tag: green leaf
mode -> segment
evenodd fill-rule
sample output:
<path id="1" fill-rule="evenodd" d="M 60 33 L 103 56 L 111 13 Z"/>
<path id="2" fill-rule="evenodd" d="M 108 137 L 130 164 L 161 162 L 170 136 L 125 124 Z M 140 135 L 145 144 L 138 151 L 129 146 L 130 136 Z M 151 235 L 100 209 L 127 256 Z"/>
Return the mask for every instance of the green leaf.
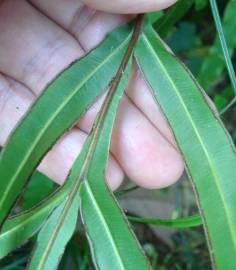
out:
<path id="1" fill-rule="evenodd" d="M 78 175 L 83 165 L 84 159 L 86 155 L 86 147 L 83 147 L 83 149 L 73 165 L 67 180 L 62 188 L 57 191 L 54 196 L 48 199 L 46 201 L 47 205 L 44 204 L 41 210 L 37 209 L 37 213 L 42 212 L 39 221 L 42 225 L 42 218 L 45 220 L 47 216 L 43 217 L 42 213 L 48 213 L 53 210 L 53 206 L 56 208 L 43 226 L 38 235 L 37 244 L 30 261 L 28 269 L 55 269 L 59 262 L 61 255 L 62 255 L 66 245 L 74 232 L 77 220 L 80 201 L 79 194 L 75 193 L 79 186 Z M 50 202 L 50 207 L 45 207 L 49 204 Z M 75 186 L 77 181 L 78 187 Z M 59 201 L 62 203 L 58 206 Z M 72 190 L 74 193 L 71 195 Z"/>
<path id="2" fill-rule="evenodd" d="M 225 67 L 225 60 L 222 54 L 222 49 L 220 40 L 217 36 L 211 48 L 207 57 L 203 63 L 199 74 L 198 79 L 201 85 L 208 91 L 212 85 L 220 76 Z M 223 37 L 223 41 L 224 45 L 224 56 L 226 52 L 226 57 L 228 63 L 227 66 L 229 66 L 231 70 L 229 74 L 233 73 L 232 65 L 228 62 L 230 62 L 230 56 L 232 56 L 233 50 L 236 45 L 236 22 L 235 18 L 236 2 L 235 0 L 230 0 L 227 5 L 224 14 L 223 20 L 223 24 L 224 34 L 221 26 L 220 29 L 221 29 L 220 33 L 221 41 Z M 218 16 L 218 24 L 220 23 Z M 225 40 L 227 41 L 227 45 L 225 44 Z M 236 90 L 236 85 L 235 88 Z"/>
<path id="3" fill-rule="evenodd" d="M 155 11 L 153 12 L 149 12 L 147 15 L 151 24 L 155 23 L 155 22 L 163 16 L 163 12 L 161 11 Z"/>
<path id="4" fill-rule="evenodd" d="M 13 255 L 8 257 L 3 260 L 0 261 L 0 269 L 3 270 L 24 270 L 25 268 L 21 266 L 24 265 L 27 261 L 28 257 L 24 254 L 18 253 L 20 254 L 13 254 Z"/>
<path id="5" fill-rule="evenodd" d="M 190 9 L 194 2 L 194 0 L 180 0 L 175 4 L 167 11 L 165 15 L 160 18 L 154 25 L 154 29 L 162 36 L 165 37 L 172 28 L 187 12 Z"/>
<path id="6" fill-rule="evenodd" d="M 107 113 L 107 119 L 100 133 L 96 148 L 94 150 L 94 154 L 90 162 L 90 166 L 87 170 L 84 181 L 82 182 L 80 187 L 81 207 L 80 206 L 82 221 L 86 230 L 92 252 L 94 262 L 98 269 L 110 269 L 112 264 L 112 269 L 133 269 L 134 265 L 136 269 L 150 269 L 135 238 L 131 233 L 124 215 L 115 200 L 115 198 L 109 191 L 105 183 L 104 174 L 105 166 L 107 158 L 108 147 L 112 129 L 111 120 L 114 119 L 115 113 L 114 102 Z M 117 91 L 116 99 L 119 100 L 124 89 L 124 85 L 123 83 Z M 107 248 L 101 248 L 101 246 L 105 247 Z"/>
<path id="7" fill-rule="evenodd" d="M 49 215 L 52 210 L 61 203 L 65 198 L 71 186 L 72 185 L 68 182 L 65 183 L 67 184 L 61 187 L 56 190 L 41 202 L 36 205 L 30 209 L 19 214 L 11 217 L 6 220 L 0 232 L 0 246 L 5 248 L 0 248 L 0 259 L 4 257 L 11 252 L 16 248 L 22 245 L 39 230 Z M 42 181 L 45 183 L 49 181 L 47 177 L 40 172 L 36 172 L 32 177 L 31 181 L 34 183 L 40 179 L 40 185 Z M 134 187 L 124 190 L 115 193 L 116 196 L 120 196 L 139 187 L 135 186 Z M 26 193 L 30 193 L 27 188 Z"/>
<path id="8" fill-rule="evenodd" d="M 4 257 L 11 252 L 16 248 L 22 245 L 40 229 L 49 215 L 55 207 L 62 203 L 69 191 L 71 184 L 67 181 L 64 186 L 60 187 L 51 194 L 41 202 L 36 205 L 30 209 L 19 214 L 11 217 L 6 220 L 0 232 L 0 246 L 4 248 L 0 248 L 0 259 Z M 40 179 L 40 182 L 48 182 L 48 178 L 40 172 L 36 172 L 32 177 L 31 181 L 33 183 Z M 116 196 L 119 196 L 125 194 L 130 191 L 139 188 L 136 186 L 129 189 L 117 192 L 116 191 Z M 26 192 L 29 193 L 27 188 Z"/>
<path id="9" fill-rule="evenodd" d="M 193 48 L 199 46 L 200 42 L 200 40 L 196 33 L 196 27 L 193 23 L 185 22 L 181 22 L 178 27 L 175 31 L 173 31 L 172 35 L 168 36 L 165 41 L 167 42 L 167 43 L 172 49 L 176 54 L 181 53 L 183 53 L 189 51 Z M 186 40 L 186 36 L 188 37 Z"/>
<path id="10" fill-rule="evenodd" d="M 27 269 L 56 269 L 64 250 L 67 243 L 71 237 L 75 229 L 77 221 L 79 202 L 78 195 L 71 205 L 62 221 L 60 219 L 66 204 L 67 200 L 64 200 L 62 204 L 57 207 L 54 211 L 38 234 L 38 238 L 36 247 L 34 251 L 33 256 Z M 61 221 L 61 223 L 58 222 Z"/>
<path id="11" fill-rule="evenodd" d="M 148 224 L 153 225 L 170 227 L 175 228 L 188 228 L 197 226 L 202 225 L 202 220 L 200 215 L 194 215 L 192 216 L 175 219 L 172 219 L 168 220 L 164 219 L 146 218 L 134 216 L 128 216 L 128 219 L 131 221 L 139 223 Z"/>
<path id="12" fill-rule="evenodd" d="M 125 68 L 134 44 L 138 37 L 141 21 L 138 20 L 132 37 L 130 43 L 109 91 L 94 125 L 92 132 L 87 139 L 83 148 L 79 156 L 74 163 L 71 172 L 67 181 L 73 184 L 64 202 L 53 213 L 40 232 L 38 238 L 38 242 L 28 269 L 54 269 L 57 265 L 67 242 L 68 242 L 75 228 L 80 203 L 83 221 L 86 225 L 86 228 L 93 251 L 96 263 L 101 269 L 110 269 L 111 264 L 114 269 L 131 269 L 132 259 L 140 264 L 141 269 L 148 269 L 148 265 L 135 239 L 132 235 L 117 204 L 113 201 L 112 196 L 107 189 L 104 178 L 104 173 L 109 151 L 109 144 L 116 113 L 116 110 L 128 80 L 128 73 L 131 67 L 131 63 Z M 105 244 L 111 248 L 104 250 L 100 255 L 101 243 Z M 94 238 L 94 232 L 96 235 L 99 229 L 99 237 Z M 127 254 L 127 250 L 132 250 L 131 255 Z M 109 218 L 112 212 L 113 219 Z M 105 256 L 108 251 L 109 256 Z M 96 224 L 93 224 L 94 220 Z"/>
<path id="13" fill-rule="evenodd" d="M 208 1 L 206 0 L 195 0 L 195 10 L 198 11 L 202 10 L 203 9 L 208 5 Z"/>
<path id="14" fill-rule="evenodd" d="M 127 25 L 109 34 L 106 40 L 95 50 L 68 68 L 60 75 L 47 87 L 42 95 L 32 107 L 23 120 L 11 136 L 7 144 L 0 154 L 0 190 L 4 191 L 0 199 L 0 226 L 7 216 L 15 201 L 20 191 L 44 155 L 66 129 L 70 127 L 75 122 L 102 91 L 107 87 L 108 83 L 114 75 L 130 35 L 131 26 Z"/>
<path id="15" fill-rule="evenodd" d="M 0 259 L 4 257 L 9 253 L 19 246 L 23 244 L 32 236 L 38 231 L 47 218 L 54 208 L 60 204 L 65 198 L 67 194 L 70 187 L 70 183 L 68 181 L 66 184 L 58 189 L 52 194 L 47 198 L 38 204 L 34 207 L 20 214 L 7 219 L 3 225 L 0 235 Z"/>
<path id="16" fill-rule="evenodd" d="M 171 126 L 180 150 L 183 156 L 189 175 L 191 176 L 196 193 L 207 236 L 210 244 L 210 252 L 218 269 L 230 270 L 235 268 L 236 246 L 236 187 L 235 183 L 236 175 L 236 160 L 235 149 L 228 134 L 217 115 L 211 110 L 203 93 L 194 79 L 184 66 L 179 63 L 169 50 L 157 36 L 151 26 L 146 28 L 140 39 L 135 52 L 138 63 L 144 74 L 146 80 L 149 84 L 156 100 L 160 105 Z"/>
<path id="17" fill-rule="evenodd" d="M 32 175 L 32 176 L 26 189 L 23 195 L 22 202 L 21 206 L 24 211 L 30 208 L 39 203 L 48 196 L 51 194 L 56 185 L 51 179 L 41 173 L 37 171 Z"/>

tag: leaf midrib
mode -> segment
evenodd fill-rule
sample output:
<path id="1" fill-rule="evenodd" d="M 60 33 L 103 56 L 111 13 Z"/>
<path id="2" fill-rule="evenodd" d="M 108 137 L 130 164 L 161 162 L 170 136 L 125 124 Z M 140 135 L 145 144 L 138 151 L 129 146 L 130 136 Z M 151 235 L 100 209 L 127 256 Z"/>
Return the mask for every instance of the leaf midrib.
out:
<path id="1" fill-rule="evenodd" d="M 234 227 L 232 223 L 231 222 L 231 218 L 230 211 L 229 211 L 223 195 L 221 192 L 219 181 L 219 176 L 214 171 L 214 165 L 211 161 L 210 157 L 207 151 L 207 148 L 202 140 L 200 135 L 189 112 L 187 108 L 181 95 L 179 94 L 178 89 L 169 74 L 165 67 L 157 56 L 154 49 L 153 48 L 145 34 L 146 33 L 143 33 L 143 37 L 145 42 L 150 49 L 154 57 L 162 68 L 167 77 L 171 83 L 176 93 L 176 94 L 180 101 L 186 113 L 200 143 L 205 154 L 214 179 L 215 179 L 215 183 L 224 207 L 223 207 L 225 214 L 227 218 L 226 218 L 233 241 L 233 243 L 235 251 L 236 251 L 236 237 L 234 233 Z"/>
<path id="2" fill-rule="evenodd" d="M 116 255 L 116 258 L 118 258 L 119 264 L 121 268 L 118 268 L 124 270 L 126 269 L 124 264 L 121 258 L 122 258 L 114 240 L 111 234 L 110 229 L 102 213 L 96 198 L 93 193 L 88 181 L 84 181 L 83 184 L 84 184 L 87 191 L 87 193 L 90 197 L 91 202 L 94 206 L 96 210 L 95 213 L 98 213 L 98 216 L 101 221 L 102 225 L 103 223 L 103 228 L 104 228 L 113 247 L 113 249 Z M 83 216 L 82 210 L 81 213 Z"/>

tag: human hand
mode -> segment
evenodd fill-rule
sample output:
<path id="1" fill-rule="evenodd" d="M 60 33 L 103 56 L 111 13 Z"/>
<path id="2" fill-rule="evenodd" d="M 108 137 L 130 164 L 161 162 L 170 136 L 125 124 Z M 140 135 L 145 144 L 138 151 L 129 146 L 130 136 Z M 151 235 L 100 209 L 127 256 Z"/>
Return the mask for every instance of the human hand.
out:
<path id="1" fill-rule="evenodd" d="M 74 60 L 79 58 L 102 41 L 107 33 L 117 26 L 129 20 L 132 16 L 123 13 L 137 13 L 160 9 L 172 4 L 175 0 L 131 0 L 127 1 L 119 0 L 114 1 L 104 0 L 83 0 L 87 4 L 95 9 L 90 8 L 77 0 L 64 1 L 60 0 L 33 0 L 29 1 L 19 0 L 0 1 L 0 124 L 0 145 L 4 145 L 9 134 L 22 116 L 48 83 L 60 72 Z M 111 142 L 111 152 L 106 172 L 106 178 L 110 187 L 114 189 L 118 187 L 122 181 L 124 174 L 139 185 L 148 188 L 164 187 L 173 183 L 181 176 L 183 169 L 183 163 L 180 155 L 176 149 L 175 142 L 167 123 L 160 110 L 153 99 L 143 78 L 135 65 L 125 95 L 122 99 L 119 108 Z M 101 97 L 96 104 L 92 106 L 75 127 L 64 135 L 47 155 L 39 166 L 40 170 L 58 183 L 62 183 L 65 179 L 74 160 L 78 154 L 91 127 L 96 114 L 101 106 L 103 98 Z M 107 12 L 113 12 L 118 14 L 107 13 L 95 10 L 105 10 Z"/>

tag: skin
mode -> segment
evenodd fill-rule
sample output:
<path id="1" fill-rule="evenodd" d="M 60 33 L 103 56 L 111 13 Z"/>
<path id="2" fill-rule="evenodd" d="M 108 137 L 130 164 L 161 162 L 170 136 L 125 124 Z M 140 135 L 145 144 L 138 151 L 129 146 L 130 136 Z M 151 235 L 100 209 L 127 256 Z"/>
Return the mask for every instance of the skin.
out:
<path id="1" fill-rule="evenodd" d="M 174 4 L 174 0 L 131 0 L 127 1 L 121 0 L 112 1 L 108 0 L 86 0 L 82 1 L 74 0 L 33 0 L 29 1 L 19 0 L 0 0 L 0 137 L 0 145 L 4 146 L 11 131 L 44 88 L 53 78 L 73 61 L 88 52 L 104 39 L 107 33 L 117 26 L 128 21 L 138 13 L 162 9 Z M 109 185 L 112 189 L 116 189 L 121 183 L 125 174 L 140 186 L 147 188 L 161 188 L 172 184 L 180 178 L 184 168 L 181 156 L 178 151 L 172 134 L 165 119 L 158 106 L 154 101 L 142 76 L 135 63 L 125 94 L 120 103 L 111 143 L 110 156 L 106 171 L 106 178 Z M 66 133 L 56 144 L 43 160 L 38 169 L 60 184 L 64 181 L 73 162 L 78 154 L 87 135 L 91 128 L 94 118 L 100 107 L 104 97 L 101 97 L 88 111 L 72 130 Z"/>

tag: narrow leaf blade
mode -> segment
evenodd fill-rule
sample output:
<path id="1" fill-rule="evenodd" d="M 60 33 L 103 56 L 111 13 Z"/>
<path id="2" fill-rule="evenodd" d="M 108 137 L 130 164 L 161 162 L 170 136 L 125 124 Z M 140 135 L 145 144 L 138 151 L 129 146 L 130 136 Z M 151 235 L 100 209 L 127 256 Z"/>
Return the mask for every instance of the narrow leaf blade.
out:
<path id="1" fill-rule="evenodd" d="M 164 219 L 146 218 L 134 216 L 128 216 L 128 219 L 131 221 L 139 223 L 154 225 L 159 226 L 163 226 L 175 228 L 188 228 L 197 226 L 202 225 L 202 219 L 200 215 L 194 215 L 192 216 L 174 219 Z"/>
<path id="2" fill-rule="evenodd" d="M 200 90 L 198 85 L 187 71 L 173 56 L 156 35 L 152 28 L 148 26 L 139 41 L 135 55 L 147 81 L 151 87 L 154 97 L 160 105 L 172 129 L 192 180 L 198 199 L 207 235 L 210 242 L 210 254 L 213 255 L 215 263 L 219 269 L 233 269 L 235 265 L 236 247 L 236 188 L 235 184 L 236 174 L 236 162 L 235 149 L 229 136 L 218 117 L 210 108 L 202 91 Z"/>
<path id="3" fill-rule="evenodd" d="M 124 269 L 126 270 L 133 269 L 134 265 L 136 269 L 149 269 L 149 266 L 134 236 L 131 232 L 129 228 L 128 222 L 118 205 L 113 195 L 108 189 L 105 183 L 104 174 L 104 170 L 107 159 L 108 148 L 110 140 L 113 123 L 116 109 L 118 102 L 125 87 L 125 82 L 121 82 L 113 103 L 110 107 L 104 122 L 91 162 L 86 179 L 82 183 L 80 188 L 81 204 L 80 210 L 83 224 L 84 224 L 92 251 L 94 262 L 99 269 L 110 269 L 111 265 L 113 269 Z M 123 74 L 123 77 L 127 76 L 127 74 Z"/>
<path id="4" fill-rule="evenodd" d="M 27 268 L 30 270 L 51 269 L 56 269 L 64 250 L 67 243 L 71 237 L 75 229 L 77 221 L 78 212 L 79 204 L 79 200 L 78 195 L 72 204 L 66 216 L 61 225 L 60 230 L 55 240 L 51 238 L 51 236 L 57 228 L 59 218 L 62 212 L 65 205 L 66 200 L 63 201 L 53 212 L 38 234 L 38 239 L 37 244 L 29 265 Z M 53 241 L 52 247 L 50 246 L 49 241 Z"/>

